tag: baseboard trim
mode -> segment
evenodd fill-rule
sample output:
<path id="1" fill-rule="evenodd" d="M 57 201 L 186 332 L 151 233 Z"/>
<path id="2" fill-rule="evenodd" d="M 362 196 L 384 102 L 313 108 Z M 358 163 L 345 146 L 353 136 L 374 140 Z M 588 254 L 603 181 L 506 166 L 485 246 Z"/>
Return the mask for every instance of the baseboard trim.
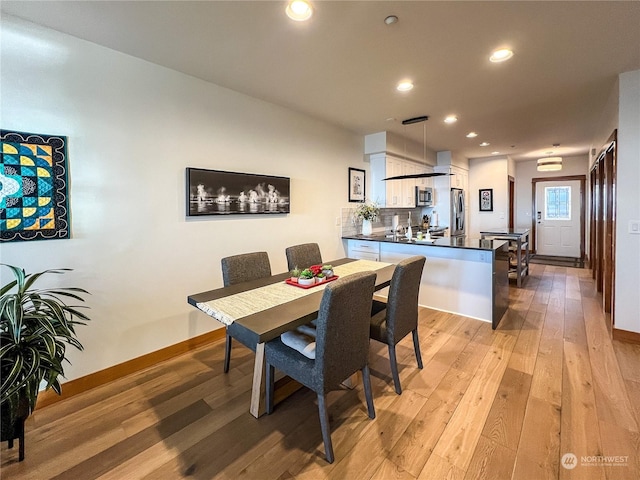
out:
<path id="1" fill-rule="evenodd" d="M 51 389 L 39 393 L 36 408 L 42 408 L 81 393 L 152 366 L 164 361 L 196 349 L 200 347 L 225 338 L 225 329 L 221 328 L 207 333 L 141 356 L 85 376 L 67 382 L 62 385 L 62 395 L 58 395 Z"/>
<path id="2" fill-rule="evenodd" d="M 623 330 L 613 328 L 613 339 L 630 343 L 640 344 L 640 333 Z"/>

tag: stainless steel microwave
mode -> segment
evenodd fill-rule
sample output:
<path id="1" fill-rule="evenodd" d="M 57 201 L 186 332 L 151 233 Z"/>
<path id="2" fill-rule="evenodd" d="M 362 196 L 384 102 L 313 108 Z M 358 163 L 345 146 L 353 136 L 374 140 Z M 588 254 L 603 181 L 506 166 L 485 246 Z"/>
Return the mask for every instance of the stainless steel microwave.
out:
<path id="1" fill-rule="evenodd" d="M 433 206 L 433 188 L 429 187 L 421 187 L 415 186 L 416 196 L 416 206 Z"/>

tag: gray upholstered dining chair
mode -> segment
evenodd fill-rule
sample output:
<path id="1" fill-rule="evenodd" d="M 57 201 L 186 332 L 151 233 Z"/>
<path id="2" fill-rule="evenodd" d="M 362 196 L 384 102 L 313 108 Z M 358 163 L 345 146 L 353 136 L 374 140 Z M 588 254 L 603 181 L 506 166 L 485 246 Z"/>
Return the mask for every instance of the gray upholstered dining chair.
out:
<path id="1" fill-rule="evenodd" d="M 307 243 L 288 247 L 285 251 L 289 270 L 296 268 L 306 268 L 312 265 L 321 264 L 322 262 L 321 252 L 317 243 Z"/>
<path id="2" fill-rule="evenodd" d="M 388 345 L 391 369 L 396 393 L 401 395 L 402 391 L 399 376 L 396 355 L 396 344 L 408 334 L 412 332 L 415 353 L 418 366 L 421 370 L 423 366 L 420 350 L 418 334 L 418 295 L 422 273 L 426 259 L 424 256 L 413 256 L 398 263 L 392 277 L 387 302 L 373 301 L 371 316 L 370 334 L 371 338 Z"/>
<path id="3" fill-rule="evenodd" d="M 221 261 L 223 281 L 225 287 L 251 280 L 269 277 L 271 276 L 271 270 L 269 258 L 267 252 L 254 252 L 222 258 Z M 224 372 L 227 373 L 229 369 L 232 344 L 232 338 L 236 339 L 241 343 L 255 352 L 257 346 L 242 335 L 233 323 L 226 327 L 226 340 L 225 349 Z"/>
<path id="4" fill-rule="evenodd" d="M 265 344 L 266 368 L 266 406 L 268 415 L 273 412 L 274 383 L 274 369 L 276 368 L 317 393 L 320 422 L 327 462 L 332 463 L 334 459 L 326 402 L 326 394 L 330 391 L 339 388 L 340 383 L 359 370 L 362 371 L 365 394 L 370 418 L 375 418 L 375 414 L 368 366 L 370 313 L 376 275 L 372 272 L 360 272 L 342 278 L 326 286 L 321 302 L 316 327 L 316 338 L 315 359 L 310 358 L 283 343 L 279 337 Z"/>

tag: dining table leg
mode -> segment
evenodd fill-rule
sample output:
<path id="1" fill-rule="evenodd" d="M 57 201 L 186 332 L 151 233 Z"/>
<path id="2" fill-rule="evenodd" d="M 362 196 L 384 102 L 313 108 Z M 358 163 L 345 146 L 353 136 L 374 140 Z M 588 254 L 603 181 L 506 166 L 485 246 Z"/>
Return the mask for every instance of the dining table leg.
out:
<path id="1" fill-rule="evenodd" d="M 254 367 L 252 391 L 250 408 L 250 412 L 254 417 L 258 418 L 266 413 L 266 400 L 265 377 L 265 343 L 258 343 L 256 347 L 256 351 Z"/>

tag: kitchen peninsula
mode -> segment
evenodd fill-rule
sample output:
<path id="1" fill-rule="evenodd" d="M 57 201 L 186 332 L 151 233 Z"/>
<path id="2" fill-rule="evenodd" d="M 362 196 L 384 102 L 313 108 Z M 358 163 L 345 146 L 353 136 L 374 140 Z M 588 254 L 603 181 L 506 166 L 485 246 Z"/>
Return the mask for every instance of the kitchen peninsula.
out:
<path id="1" fill-rule="evenodd" d="M 464 237 L 448 237 L 421 241 L 414 239 L 410 241 L 403 237 L 376 235 L 368 236 L 357 235 L 342 237 L 347 256 L 351 258 L 360 258 L 395 263 L 412 255 L 423 255 L 427 259 L 422 275 L 418 302 L 422 306 L 491 322 L 494 330 L 508 308 L 509 292 L 508 272 L 509 268 L 508 242 L 503 240 L 471 239 Z"/>

